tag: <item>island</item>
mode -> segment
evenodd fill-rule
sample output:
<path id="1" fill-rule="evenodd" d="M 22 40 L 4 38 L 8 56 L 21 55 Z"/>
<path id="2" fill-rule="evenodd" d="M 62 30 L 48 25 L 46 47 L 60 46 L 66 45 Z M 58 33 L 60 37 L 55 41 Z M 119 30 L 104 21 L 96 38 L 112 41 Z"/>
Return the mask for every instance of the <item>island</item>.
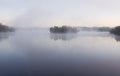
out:
<path id="1" fill-rule="evenodd" d="M 11 32 L 15 31 L 15 29 L 11 27 L 9 27 L 0 23 L 0 32 Z"/>
<path id="2" fill-rule="evenodd" d="M 50 27 L 50 32 L 53 33 L 77 33 L 78 32 L 77 28 L 72 27 L 68 26 L 63 26 L 59 27 L 57 26 L 53 26 L 55 27 Z"/>
<path id="3" fill-rule="evenodd" d="M 120 35 L 120 26 L 118 26 L 114 28 L 109 32 L 116 35 Z"/>

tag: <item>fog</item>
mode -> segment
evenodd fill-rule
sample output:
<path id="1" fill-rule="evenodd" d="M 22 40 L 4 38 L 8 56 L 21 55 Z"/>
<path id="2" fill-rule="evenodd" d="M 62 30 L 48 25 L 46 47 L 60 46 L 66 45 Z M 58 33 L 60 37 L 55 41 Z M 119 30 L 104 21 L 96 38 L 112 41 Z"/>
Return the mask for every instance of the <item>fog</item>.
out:
<path id="1" fill-rule="evenodd" d="M 0 26 L 1 30 L 0 35 L 0 76 L 120 76 L 120 36 L 115 35 L 110 33 L 114 26 L 118 26 L 120 23 L 120 0 L 0 0 Z M 60 27 L 64 25 L 68 27 Z M 53 27 L 57 25 L 59 27 Z M 7 28 L 6 26 L 11 26 Z M 2 25 L 6 25 L 5 27 Z"/>

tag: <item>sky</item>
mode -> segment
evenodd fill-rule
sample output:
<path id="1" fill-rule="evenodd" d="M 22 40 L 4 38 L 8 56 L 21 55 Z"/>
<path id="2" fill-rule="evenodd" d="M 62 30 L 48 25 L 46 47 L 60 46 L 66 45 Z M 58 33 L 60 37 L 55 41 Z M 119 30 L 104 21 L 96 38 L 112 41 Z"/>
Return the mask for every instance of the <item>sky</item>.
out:
<path id="1" fill-rule="evenodd" d="M 108 26 L 112 27 L 120 25 L 120 4 L 120 0 L 0 0 L 0 22 L 9 26 L 20 27 L 49 27 L 57 25 L 58 26 L 66 25 L 75 26 Z"/>

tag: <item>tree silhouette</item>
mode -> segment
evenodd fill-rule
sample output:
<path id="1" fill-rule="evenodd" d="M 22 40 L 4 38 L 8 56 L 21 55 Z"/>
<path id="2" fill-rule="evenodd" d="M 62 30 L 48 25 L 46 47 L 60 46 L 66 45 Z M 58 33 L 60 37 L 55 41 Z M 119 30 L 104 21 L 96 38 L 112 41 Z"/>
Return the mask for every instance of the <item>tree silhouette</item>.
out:
<path id="1" fill-rule="evenodd" d="M 120 26 L 118 26 L 116 27 L 110 31 L 112 33 L 118 35 L 120 35 Z"/>

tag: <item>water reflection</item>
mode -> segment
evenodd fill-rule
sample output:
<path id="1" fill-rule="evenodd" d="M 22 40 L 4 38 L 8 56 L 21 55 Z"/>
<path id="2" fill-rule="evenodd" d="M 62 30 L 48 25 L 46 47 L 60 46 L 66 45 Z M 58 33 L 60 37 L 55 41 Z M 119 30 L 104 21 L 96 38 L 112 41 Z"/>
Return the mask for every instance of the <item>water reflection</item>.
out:
<path id="1" fill-rule="evenodd" d="M 56 41 L 57 40 L 62 40 L 66 41 L 67 40 L 71 40 L 77 37 L 77 35 L 75 34 L 69 34 L 71 33 L 67 34 L 56 34 L 50 33 L 50 38 Z"/>
<path id="2" fill-rule="evenodd" d="M 120 40 L 120 36 L 116 35 L 113 35 L 113 37 L 118 43 Z"/>
<path id="3" fill-rule="evenodd" d="M 65 41 L 75 39 L 79 37 L 108 37 L 112 36 L 108 33 L 110 32 L 80 32 L 76 34 L 72 33 L 58 34 L 50 33 L 50 39 L 57 41 L 55 40 L 61 40 Z"/>
<path id="4" fill-rule="evenodd" d="M 3 33 L 5 32 L 1 33 L 0 34 L 0 41 L 5 40 L 3 39 L 7 39 L 11 36 L 13 36 L 13 32 L 9 32 Z"/>
<path id="5" fill-rule="evenodd" d="M 14 36 L 12 36 L 9 40 L 5 39 L 3 43 L 1 43 L 2 47 L 0 47 L 0 76 L 120 76 L 120 50 L 119 52 L 120 47 L 115 45 L 116 41 L 114 41 L 109 33 L 93 32 L 81 32 L 77 34 L 53 34 L 49 33 L 46 31 L 38 31 L 34 30 L 32 31 L 27 30 L 29 31 L 24 30 L 26 31 L 17 31 Z M 4 35 L 3 38 L 8 38 L 12 35 L 10 34 L 6 35 L 8 36 Z M 55 41 L 57 40 L 72 40 L 70 41 Z"/>

